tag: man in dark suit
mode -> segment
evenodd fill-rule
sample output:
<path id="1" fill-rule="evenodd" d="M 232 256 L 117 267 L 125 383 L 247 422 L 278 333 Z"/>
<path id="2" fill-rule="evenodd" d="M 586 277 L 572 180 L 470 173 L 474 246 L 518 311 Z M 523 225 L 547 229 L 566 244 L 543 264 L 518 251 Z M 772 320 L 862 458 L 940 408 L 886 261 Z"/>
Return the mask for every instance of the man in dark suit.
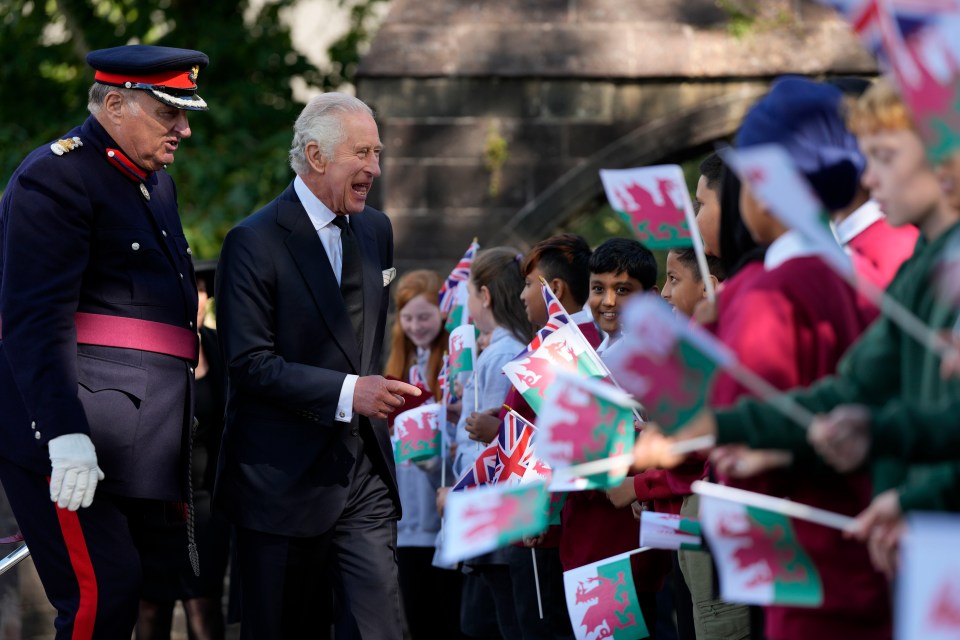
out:
<path id="1" fill-rule="evenodd" d="M 243 607 L 242 638 L 313 638 L 321 627 L 325 578 L 330 578 L 336 595 L 337 637 L 401 638 L 396 562 L 396 524 L 400 510 L 386 416 L 404 403 L 401 394 L 420 395 L 416 387 L 377 376 L 393 269 L 392 229 L 387 216 L 365 204 L 373 180 L 379 175 L 380 137 L 371 111 L 364 103 L 346 94 L 328 93 L 312 99 L 296 121 L 290 159 L 297 178 L 278 198 L 239 224 L 225 237 L 217 278 L 218 330 L 228 370 L 227 414 L 214 501 L 237 526 Z"/>
<path id="2" fill-rule="evenodd" d="M 60 140 L 33 151 L 14 172 L 0 205 L 0 320 L 0 476 L 51 603 L 58 609 L 57 638 L 130 638 L 136 617 L 141 583 L 140 523 L 180 511 L 164 504 L 187 499 L 187 445 L 192 421 L 193 368 L 197 357 L 196 313 L 198 301 L 190 253 L 179 220 L 175 185 L 165 170 L 183 138 L 191 136 L 186 110 L 206 110 L 206 103 L 196 94 L 198 73 L 208 64 L 205 53 L 137 44 L 90 52 L 86 60 L 96 71 L 88 102 L 90 117 Z"/>

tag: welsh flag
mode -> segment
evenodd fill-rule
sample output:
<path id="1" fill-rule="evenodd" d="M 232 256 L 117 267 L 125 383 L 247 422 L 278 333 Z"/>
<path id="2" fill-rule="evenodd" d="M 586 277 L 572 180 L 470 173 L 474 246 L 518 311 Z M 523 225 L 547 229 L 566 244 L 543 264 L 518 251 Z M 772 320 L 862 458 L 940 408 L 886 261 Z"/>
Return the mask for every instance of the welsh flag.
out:
<path id="1" fill-rule="evenodd" d="M 447 316 L 445 324 L 445 329 L 448 333 L 460 326 L 470 324 L 471 320 L 467 304 L 468 292 L 467 286 L 464 284 L 457 288 L 453 295 L 455 301 L 453 307 Z"/>
<path id="2" fill-rule="evenodd" d="M 698 520 L 684 517 L 678 514 L 662 513 L 650 511 L 643 511 L 641 517 L 640 538 L 639 543 L 641 547 L 648 547 L 658 549 L 681 550 L 700 550 L 704 549 L 702 541 L 700 524 Z"/>
<path id="3" fill-rule="evenodd" d="M 900 544 L 900 565 L 896 587 L 896 639 L 901 640 L 954 640 L 960 637 L 960 556 L 957 552 L 957 541 L 960 537 L 960 515 L 943 513 L 912 513 L 907 516 L 908 530 Z"/>
<path id="4" fill-rule="evenodd" d="M 610 369 L 623 389 L 633 395 L 647 409 L 649 417 L 668 432 L 679 428 L 696 415 L 706 406 L 717 368 L 733 362 L 733 354 L 710 334 L 678 315 L 657 294 L 642 294 L 627 303 L 622 316 L 623 337 L 607 360 Z"/>
<path id="5" fill-rule="evenodd" d="M 720 150 L 721 157 L 750 188 L 754 195 L 782 224 L 799 233 L 810 248 L 840 274 L 849 276 L 853 274 L 852 260 L 840 245 L 830 229 L 828 213 L 806 179 L 798 170 L 790 155 L 779 144 L 765 144 L 735 150 L 728 148 Z"/>
<path id="6" fill-rule="evenodd" d="M 447 498 L 441 556 L 444 562 L 452 563 L 479 555 L 520 540 L 525 536 L 538 535 L 548 527 L 549 494 L 544 483 L 531 483 L 517 486 L 491 485 L 467 492 L 451 492 Z"/>
<path id="7" fill-rule="evenodd" d="M 960 48 L 957 44 L 957 35 L 960 31 L 960 4 L 952 0 L 820 0 L 843 14 L 863 43 L 893 77 L 927 147 L 928 154 L 935 163 L 944 159 L 960 146 Z"/>
<path id="8" fill-rule="evenodd" d="M 469 278 L 471 266 L 474 258 L 480 247 L 475 238 L 443 284 L 439 292 L 439 304 L 441 313 L 450 317 L 455 307 L 466 300 L 466 283 Z M 462 297 L 458 297 L 458 291 Z M 463 322 L 453 326 L 459 326 Z"/>
<path id="9" fill-rule="evenodd" d="M 409 460 L 416 462 L 428 459 L 440 455 L 441 439 L 441 431 L 439 427 L 440 416 L 442 409 L 439 404 L 433 403 L 420 406 L 398 414 L 394 420 L 394 434 L 391 438 L 394 445 L 394 456 L 397 463 Z"/>
<path id="10" fill-rule="evenodd" d="M 650 635 L 643 618 L 637 597 L 631 569 L 630 556 L 632 551 L 564 572 L 564 586 L 569 614 L 577 640 L 597 640 L 611 638 L 615 640 L 639 640 Z"/>
<path id="11" fill-rule="evenodd" d="M 797 541 L 790 516 L 713 496 L 700 495 L 700 524 L 713 555 L 718 572 L 722 599 L 730 602 L 765 605 L 771 604 L 796 606 L 819 607 L 823 601 L 823 588 L 817 569 L 807 552 Z"/>
<path id="12" fill-rule="evenodd" d="M 453 330 L 449 337 L 449 377 L 452 383 L 460 373 L 470 372 L 474 371 L 476 362 L 476 328 L 472 325 L 463 325 Z"/>
<path id="13" fill-rule="evenodd" d="M 586 377 L 606 378 L 606 370 L 595 351 L 572 320 L 550 288 L 544 283 L 541 287 L 548 313 L 548 320 L 545 326 L 539 330 L 525 350 L 504 366 L 502 370 L 533 410 L 539 415 L 542 411 L 546 391 L 552 384 L 558 371 L 574 371 Z"/>
<path id="14" fill-rule="evenodd" d="M 607 383 L 567 372 L 560 372 L 548 390 L 542 411 L 538 416 L 538 431 L 535 443 L 538 454 L 555 470 L 626 453 L 632 449 L 635 437 L 633 409 L 637 407 L 627 394 Z M 587 477 L 576 489 L 606 488 L 619 482 L 626 475 L 627 467 L 618 470 Z"/>
<path id="15" fill-rule="evenodd" d="M 694 212 L 681 167 L 677 165 L 661 165 L 648 167 L 617 170 L 601 170 L 600 175 L 608 200 L 614 210 L 630 227 L 638 239 L 651 249 L 660 249 L 692 246 L 691 231 L 694 219 Z"/>

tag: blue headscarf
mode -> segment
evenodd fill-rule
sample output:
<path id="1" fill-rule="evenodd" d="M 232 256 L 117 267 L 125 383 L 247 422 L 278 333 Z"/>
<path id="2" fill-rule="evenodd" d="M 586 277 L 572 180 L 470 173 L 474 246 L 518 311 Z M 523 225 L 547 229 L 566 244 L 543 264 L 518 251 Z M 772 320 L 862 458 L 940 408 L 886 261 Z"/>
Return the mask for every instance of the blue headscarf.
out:
<path id="1" fill-rule="evenodd" d="M 776 80 L 768 94 L 759 100 L 746 115 L 736 137 L 736 147 L 743 147 L 776 142 L 785 148 L 827 208 L 833 211 L 847 206 L 854 199 L 866 161 L 858 147 L 856 139 L 846 127 L 841 112 L 842 93 L 838 88 L 796 76 L 785 76 Z"/>

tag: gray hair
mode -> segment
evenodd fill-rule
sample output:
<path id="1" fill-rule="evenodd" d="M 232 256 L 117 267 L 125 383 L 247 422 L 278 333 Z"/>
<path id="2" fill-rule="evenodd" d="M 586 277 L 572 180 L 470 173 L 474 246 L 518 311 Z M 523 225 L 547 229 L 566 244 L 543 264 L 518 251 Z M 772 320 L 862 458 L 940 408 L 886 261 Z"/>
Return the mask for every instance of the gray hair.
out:
<path id="1" fill-rule="evenodd" d="M 310 100 L 296 120 L 294 127 L 294 136 L 289 154 L 290 166 L 296 174 L 301 175 L 308 173 L 310 168 L 305 155 L 305 146 L 312 141 L 320 145 L 321 153 L 326 157 L 330 157 L 334 149 L 346 137 L 341 122 L 341 116 L 350 113 L 364 113 L 374 118 L 373 111 L 365 103 L 353 96 L 343 93 L 332 92 L 319 95 Z"/>
<path id="2" fill-rule="evenodd" d="M 107 95 L 113 91 L 117 91 L 121 93 L 134 109 L 139 109 L 140 105 L 136 95 L 139 91 L 105 84 L 98 82 L 94 82 L 91 86 L 88 93 L 88 100 L 87 109 L 93 115 L 97 115 L 101 111 Z"/>

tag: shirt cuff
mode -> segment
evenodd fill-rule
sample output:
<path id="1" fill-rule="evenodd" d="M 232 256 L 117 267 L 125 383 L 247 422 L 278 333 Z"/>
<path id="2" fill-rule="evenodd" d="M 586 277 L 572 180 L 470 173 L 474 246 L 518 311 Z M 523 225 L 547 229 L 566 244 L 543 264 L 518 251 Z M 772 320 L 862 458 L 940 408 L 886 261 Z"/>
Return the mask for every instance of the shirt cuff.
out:
<path id="1" fill-rule="evenodd" d="M 340 393 L 336 412 L 335 421 L 342 422 L 351 422 L 353 417 L 353 400 L 355 387 L 359 376 L 354 374 L 348 374 L 345 378 Z"/>

